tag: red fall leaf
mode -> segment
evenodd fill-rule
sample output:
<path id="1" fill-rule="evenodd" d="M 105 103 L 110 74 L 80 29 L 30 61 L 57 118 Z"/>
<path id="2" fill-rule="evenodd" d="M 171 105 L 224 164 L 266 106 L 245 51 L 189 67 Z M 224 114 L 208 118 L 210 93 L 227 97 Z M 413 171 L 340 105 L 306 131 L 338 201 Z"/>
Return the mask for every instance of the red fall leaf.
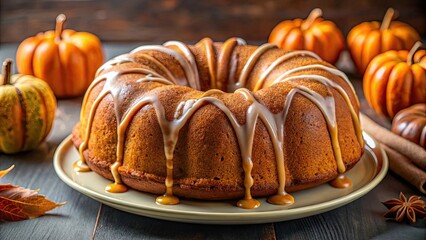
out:
<path id="1" fill-rule="evenodd" d="M 15 186 L 11 184 L 0 184 L 0 221 L 18 221 L 38 217 L 55 208 L 64 204 L 65 203 L 56 203 L 51 201 L 47 199 L 43 195 L 39 195 L 37 190 L 32 190 L 18 186 Z M 13 165 L 12 167 L 6 170 L 0 171 L 0 178 L 5 175 L 11 170 L 13 169 Z"/>

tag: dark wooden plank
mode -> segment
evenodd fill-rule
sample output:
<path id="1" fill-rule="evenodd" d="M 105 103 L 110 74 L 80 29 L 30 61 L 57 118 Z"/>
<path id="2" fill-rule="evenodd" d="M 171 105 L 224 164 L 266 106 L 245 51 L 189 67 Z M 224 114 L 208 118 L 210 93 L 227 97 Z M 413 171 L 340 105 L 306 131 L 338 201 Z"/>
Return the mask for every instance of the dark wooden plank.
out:
<path id="1" fill-rule="evenodd" d="M 387 209 L 380 203 L 398 196 L 400 191 L 408 195 L 418 194 L 418 191 L 408 185 L 401 179 L 389 173 L 380 185 L 363 197 L 349 204 L 334 210 L 318 215 L 306 218 L 285 222 L 275 223 L 275 229 L 278 239 L 374 239 L 423 239 L 426 235 L 425 222 L 423 221 L 413 225 L 386 220 L 383 216 Z"/>
<path id="2" fill-rule="evenodd" d="M 40 193 L 46 196 L 47 198 L 56 202 L 62 202 L 67 201 L 65 205 L 53 210 L 46 215 L 38 218 L 19 222 L 0 222 L 0 239 L 89 239 L 92 235 L 98 210 L 100 206 L 98 202 L 77 192 L 69 187 L 59 179 L 54 170 L 52 161 L 54 153 L 58 145 L 64 138 L 70 134 L 71 128 L 77 121 L 80 109 L 81 98 L 59 101 L 54 124 L 52 131 L 45 143 L 35 150 L 29 152 L 11 155 L 0 154 L 0 169 L 5 169 L 14 164 L 16 168 L 0 180 L 0 183 L 10 183 L 32 189 L 40 189 Z"/>
<path id="3" fill-rule="evenodd" d="M 271 239 L 275 239 L 275 232 L 272 224 L 246 225 L 209 225 L 182 223 L 160 220 L 150 218 L 131 214 L 126 212 L 120 211 L 103 204 L 98 226 L 95 235 L 95 239 L 113 239 L 117 240 L 122 239 Z"/>
<path id="4" fill-rule="evenodd" d="M 195 1 L 165 0 L 151 1 L 131 0 L 127 1 L 109 0 L 105 1 L 99 0 L 78 1 L 68 0 L 16 0 L 12 1 L 0 1 L 0 42 L 10 42 L 21 41 L 27 37 L 54 27 L 54 19 L 60 13 L 66 13 L 70 19 L 68 27 L 82 31 L 88 31 L 97 34 L 103 41 L 164 41 L 172 39 L 187 41 L 196 41 L 206 36 L 211 37 L 219 41 L 234 36 L 242 37 L 250 41 L 266 41 L 271 30 L 282 20 L 306 17 L 311 9 L 318 7 L 323 9 L 325 18 L 333 20 L 346 36 L 351 28 L 363 21 L 381 20 L 387 8 L 391 6 L 399 10 L 399 19 L 410 24 L 425 37 L 426 31 L 426 3 L 421 0 L 412 0 L 400 1 L 396 0 L 384 1 L 359 0 L 361 1 L 341 0 L 309 1 L 279 0 L 250 1 L 242 0 L 231 1 L 223 0 Z"/>

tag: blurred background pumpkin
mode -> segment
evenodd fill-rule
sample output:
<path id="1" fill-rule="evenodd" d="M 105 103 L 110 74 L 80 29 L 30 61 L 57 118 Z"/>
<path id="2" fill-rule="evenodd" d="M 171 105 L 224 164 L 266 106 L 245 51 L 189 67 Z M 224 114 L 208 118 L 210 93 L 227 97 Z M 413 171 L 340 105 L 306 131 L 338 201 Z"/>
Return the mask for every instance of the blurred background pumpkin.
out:
<path id="1" fill-rule="evenodd" d="M 395 10 L 389 7 L 381 23 L 377 21 L 367 22 L 363 22 L 356 26 L 348 33 L 347 40 L 348 48 L 354 63 L 359 73 L 363 74 L 372 59 L 379 54 L 389 50 L 399 50 L 403 49 L 408 50 L 413 46 L 415 42 L 421 40 L 420 36 L 414 28 L 407 24 L 402 22 L 393 20 L 396 16 Z"/>
<path id="2" fill-rule="evenodd" d="M 307 50 L 315 52 L 320 57 L 324 60 L 333 64 L 335 64 L 344 48 L 344 38 L 338 27 L 331 21 L 322 19 L 322 10 L 318 8 L 312 10 L 308 17 L 304 20 L 299 18 L 292 20 L 286 20 L 278 24 L 272 31 L 269 37 L 268 42 L 276 44 L 279 47 L 284 50 Z"/>
<path id="3" fill-rule="evenodd" d="M 22 42 L 18 48 L 16 56 L 18 71 L 23 74 L 33 75 L 46 81 L 52 89 L 57 98 L 73 97 L 83 95 L 95 76 L 96 70 L 102 65 L 104 60 L 102 46 L 100 40 L 93 34 L 86 32 L 78 32 L 69 29 L 63 30 L 66 19 L 65 15 L 61 14 L 56 18 L 56 29 L 53 31 L 48 31 L 26 39 Z"/>

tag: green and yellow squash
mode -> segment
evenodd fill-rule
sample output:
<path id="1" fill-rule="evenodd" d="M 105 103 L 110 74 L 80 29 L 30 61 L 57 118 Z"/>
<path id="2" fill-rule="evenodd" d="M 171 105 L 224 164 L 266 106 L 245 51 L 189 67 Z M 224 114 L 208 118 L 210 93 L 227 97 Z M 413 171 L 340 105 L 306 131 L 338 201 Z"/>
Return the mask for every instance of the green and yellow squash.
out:
<path id="1" fill-rule="evenodd" d="M 3 71 L 0 77 L 0 153 L 15 153 L 35 149 L 40 143 L 44 141 L 51 129 L 55 115 L 56 105 L 56 99 L 50 87 L 43 81 L 35 77 L 28 75 L 20 75 L 22 74 L 11 75 L 12 60 L 8 59 L 3 62 Z"/>

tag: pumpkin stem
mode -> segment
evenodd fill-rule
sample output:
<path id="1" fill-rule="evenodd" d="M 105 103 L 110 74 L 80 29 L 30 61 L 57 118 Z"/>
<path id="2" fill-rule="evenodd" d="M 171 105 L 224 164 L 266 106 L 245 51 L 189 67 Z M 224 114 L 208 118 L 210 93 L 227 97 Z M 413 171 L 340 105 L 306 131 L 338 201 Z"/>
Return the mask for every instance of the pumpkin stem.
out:
<path id="1" fill-rule="evenodd" d="M 3 65 L 2 72 L 3 78 L 1 83 L 0 81 L 0 86 L 5 85 L 11 84 L 10 83 L 11 75 L 12 61 L 13 63 L 12 59 L 8 58 L 9 59 L 4 60 Z"/>
<path id="2" fill-rule="evenodd" d="M 306 20 L 302 23 L 301 28 L 301 30 L 305 30 L 309 28 L 313 23 L 316 19 L 322 16 L 322 10 L 320 8 L 316 8 L 312 10 Z"/>
<path id="3" fill-rule="evenodd" d="M 383 31 L 388 29 L 390 25 L 392 20 L 396 18 L 397 13 L 393 8 L 389 8 L 386 13 L 383 19 L 380 29 L 380 31 Z"/>
<path id="4" fill-rule="evenodd" d="M 65 21 L 66 21 L 66 16 L 63 14 L 59 14 L 56 19 L 55 35 L 55 39 L 56 41 L 60 41 L 61 39 L 63 29 Z"/>
<path id="5" fill-rule="evenodd" d="M 415 63 L 414 61 L 414 57 L 416 52 L 421 49 L 426 49 L 426 47 L 422 42 L 418 41 L 417 41 L 410 50 L 407 59 L 407 64 L 411 66 L 411 65 Z"/>

